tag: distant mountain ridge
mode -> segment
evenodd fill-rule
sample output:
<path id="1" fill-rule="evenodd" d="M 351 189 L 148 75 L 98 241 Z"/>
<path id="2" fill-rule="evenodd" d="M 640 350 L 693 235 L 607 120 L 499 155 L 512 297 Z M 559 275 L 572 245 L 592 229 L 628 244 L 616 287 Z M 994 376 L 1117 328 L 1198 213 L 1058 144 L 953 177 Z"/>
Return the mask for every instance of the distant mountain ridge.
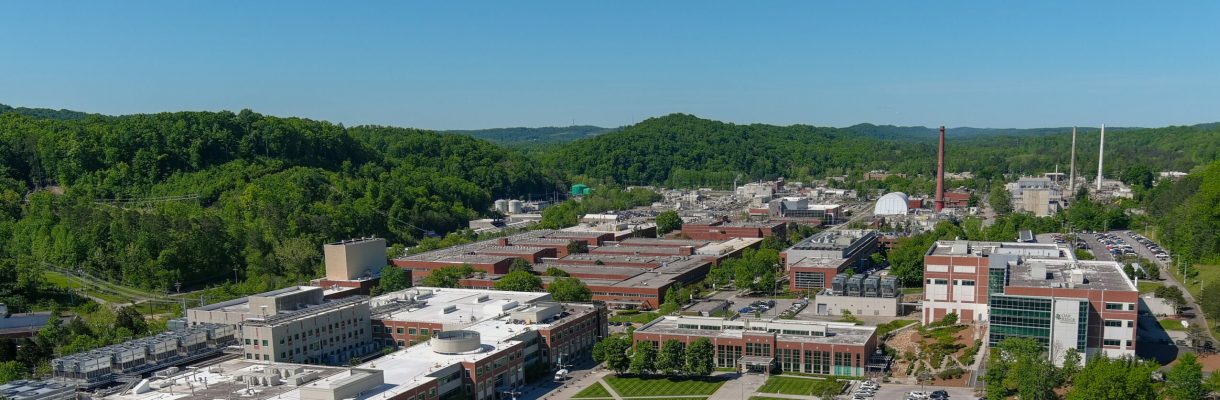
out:
<path id="1" fill-rule="evenodd" d="M 460 130 L 442 131 L 446 133 L 460 134 L 491 141 L 500 144 L 517 146 L 538 144 L 557 143 L 564 143 L 594 136 L 613 131 L 618 129 L 586 125 L 575 125 L 566 127 L 546 127 L 530 128 L 524 127 L 498 128 L 475 130 Z"/>
<path id="2" fill-rule="evenodd" d="M 87 118 L 91 116 L 104 116 L 100 114 L 88 113 L 64 109 L 34 108 L 18 107 L 14 107 L 0 103 L 0 114 L 13 113 L 41 119 L 68 120 L 78 120 Z"/>

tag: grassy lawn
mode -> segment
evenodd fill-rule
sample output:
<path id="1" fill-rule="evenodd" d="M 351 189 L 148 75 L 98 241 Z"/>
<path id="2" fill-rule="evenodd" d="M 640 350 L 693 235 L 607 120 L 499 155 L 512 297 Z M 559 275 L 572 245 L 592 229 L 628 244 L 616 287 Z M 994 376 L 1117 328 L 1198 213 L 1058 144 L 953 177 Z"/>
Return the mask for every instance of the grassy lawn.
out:
<path id="1" fill-rule="evenodd" d="M 1161 327 L 1167 331 L 1184 331 L 1185 329 L 1179 320 L 1165 319 L 1159 321 Z"/>
<path id="2" fill-rule="evenodd" d="M 621 397 L 665 396 L 711 396 L 725 381 L 717 379 L 683 379 L 659 377 L 655 378 L 646 378 L 606 377 L 605 380 Z"/>
<path id="3" fill-rule="evenodd" d="M 47 283 L 62 288 L 80 290 L 82 284 L 67 276 L 54 272 L 47 271 L 43 273 Z M 126 303 L 130 301 L 128 298 L 111 293 L 86 288 L 85 293 L 88 295 L 99 298 L 107 302 L 114 303 Z"/>
<path id="4" fill-rule="evenodd" d="M 1138 289 L 1141 294 L 1154 292 L 1159 287 L 1164 286 L 1158 282 L 1147 281 L 1141 280 L 1138 284 Z"/>
<path id="5" fill-rule="evenodd" d="M 594 384 L 576 394 L 574 398 L 612 398 L 612 397 L 604 386 L 599 382 L 594 382 Z"/>
<path id="6" fill-rule="evenodd" d="M 797 395 L 810 395 L 820 392 L 826 387 L 833 387 L 841 390 L 843 386 L 842 382 L 808 378 L 801 378 L 777 376 L 773 376 L 766 381 L 766 383 L 757 391 L 767 393 L 775 393 Z"/>
<path id="7" fill-rule="evenodd" d="M 914 287 L 910 288 L 902 288 L 901 291 L 902 294 L 919 294 L 923 293 L 923 288 L 921 287 Z"/>
<path id="8" fill-rule="evenodd" d="M 655 312 L 641 312 L 641 313 L 621 315 L 617 314 L 610 317 L 608 321 L 615 322 L 630 322 L 636 324 L 642 324 L 650 322 L 661 316 Z"/>

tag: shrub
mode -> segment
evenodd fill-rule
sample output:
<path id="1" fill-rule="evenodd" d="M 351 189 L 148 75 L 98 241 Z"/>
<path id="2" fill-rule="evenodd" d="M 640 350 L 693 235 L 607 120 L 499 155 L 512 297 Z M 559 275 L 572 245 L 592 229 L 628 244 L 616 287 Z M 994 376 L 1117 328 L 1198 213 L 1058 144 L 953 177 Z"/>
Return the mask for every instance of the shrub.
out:
<path id="1" fill-rule="evenodd" d="M 961 378 L 959 377 L 963 376 L 965 371 L 961 368 L 957 367 L 954 367 L 943 370 L 937 374 L 937 378 L 943 380 Z"/>

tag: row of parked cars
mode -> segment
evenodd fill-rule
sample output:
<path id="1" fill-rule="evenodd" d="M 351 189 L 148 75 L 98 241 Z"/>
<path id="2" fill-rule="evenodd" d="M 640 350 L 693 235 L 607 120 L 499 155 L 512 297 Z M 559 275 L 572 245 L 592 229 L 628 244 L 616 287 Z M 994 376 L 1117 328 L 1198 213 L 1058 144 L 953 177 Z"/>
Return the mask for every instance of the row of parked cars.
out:
<path id="1" fill-rule="evenodd" d="M 1153 254 L 1157 260 L 1164 261 L 1169 261 L 1170 259 L 1168 253 L 1157 244 L 1149 239 L 1135 232 L 1128 232 L 1128 235 L 1134 240 L 1148 248 Z"/>
<path id="2" fill-rule="evenodd" d="M 1106 247 L 1106 248 L 1112 255 L 1116 257 L 1124 255 L 1135 255 L 1136 253 L 1134 249 L 1121 238 L 1117 235 L 1109 233 L 1100 232 L 1096 234 L 1097 240 Z"/>
<path id="3" fill-rule="evenodd" d="M 945 400 L 949 398 L 949 394 L 943 390 L 936 390 L 931 392 L 915 391 L 909 392 L 906 397 L 906 400 Z"/>
<path id="4" fill-rule="evenodd" d="M 854 400 L 872 400 L 880 386 L 877 382 L 870 380 L 865 380 L 852 392 L 851 399 Z"/>
<path id="5" fill-rule="evenodd" d="M 738 310 L 738 312 L 743 313 L 750 313 L 756 311 L 765 312 L 769 310 L 776 305 L 774 300 L 760 300 L 754 302 L 749 306 L 744 307 Z"/>

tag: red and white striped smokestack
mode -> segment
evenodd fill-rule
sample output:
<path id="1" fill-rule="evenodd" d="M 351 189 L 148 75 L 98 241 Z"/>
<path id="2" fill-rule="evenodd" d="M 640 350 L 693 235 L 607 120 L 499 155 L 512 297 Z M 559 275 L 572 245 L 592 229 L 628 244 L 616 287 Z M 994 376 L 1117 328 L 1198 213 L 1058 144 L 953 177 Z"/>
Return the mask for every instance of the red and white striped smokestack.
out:
<path id="1" fill-rule="evenodd" d="M 934 205 L 934 209 L 937 213 L 941 212 L 944 207 L 944 162 L 945 140 L 945 130 L 944 126 L 940 126 L 938 157 L 936 183 L 936 189 Z"/>

